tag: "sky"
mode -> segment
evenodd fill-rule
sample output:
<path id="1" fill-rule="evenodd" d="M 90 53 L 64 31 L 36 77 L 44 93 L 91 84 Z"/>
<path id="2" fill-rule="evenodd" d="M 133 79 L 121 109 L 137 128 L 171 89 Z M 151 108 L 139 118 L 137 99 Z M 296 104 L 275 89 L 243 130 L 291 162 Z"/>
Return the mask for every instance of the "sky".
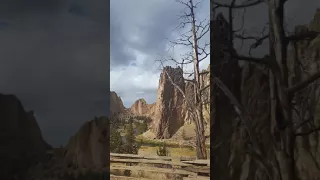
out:
<path id="1" fill-rule="evenodd" d="M 239 29 L 243 27 L 241 31 L 238 32 L 238 34 L 244 32 L 244 36 L 254 36 L 258 37 L 261 36 L 261 33 L 266 26 L 268 22 L 268 11 L 267 6 L 264 2 L 256 6 L 244 9 L 234 11 L 234 28 Z M 298 0 L 288 0 L 285 5 L 285 28 L 288 33 L 292 33 L 294 31 L 294 27 L 298 25 L 308 25 L 311 21 L 315 13 L 317 8 L 320 8 L 320 0 L 310 0 L 306 1 Z M 248 56 L 248 48 L 252 41 L 240 41 L 236 39 L 235 42 L 235 48 L 241 53 Z M 268 45 L 267 41 L 263 41 L 265 42 L 260 47 L 253 51 L 252 50 L 252 55 L 257 57 L 259 56 L 263 56 L 268 53 Z M 219 12 L 223 12 L 226 18 L 228 18 L 228 14 L 225 7 L 216 9 L 216 14 Z M 224 4 L 230 4 L 231 0 L 213 0 L 216 2 Z M 249 1 L 247 0 L 237 0 L 238 4 L 242 2 Z M 244 13 L 244 22 L 242 17 Z M 266 30 L 265 34 L 269 32 Z M 248 0 L 251 1 L 256 1 L 254 0 Z"/>
<path id="2" fill-rule="evenodd" d="M 39 125 L 45 140 L 55 147 L 66 143 L 85 121 L 91 120 L 96 116 L 106 115 L 109 109 L 109 56 L 109 11 L 108 2 L 104 0 L 0 0 L 0 81 L 0 93 L 7 94 L 14 94 L 20 99 L 27 110 L 34 110 Z"/>
<path id="3" fill-rule="evenodd" d="M 179 33 L 184 33 L 189 27 L 182 29 L 176 29 L 180 22 L 179 17 L 183 12 L 187 12 L 185 6 L 173 0 L 137 0 L 133 1 L 125 0 L 111 0 L 110 25 L 111 39 L 110 43 L 111 47 L 110 51 L 111 55 L 110 68 L 110 86 L 111 90 L 116 92 L 121 98 L 126 107 L 130 107 L 134 102 L 140 98 L 144 98 L 149 103 L 155 103 L 158 85 L 161 70 L 160 64 L 155 62 L 159 58 L 172 56 L 179 58 L 181 54 L 189 52 L 189 48 L 181 46 L 177 47 L 172 50 L 169 41 L 173 41 L 179 38 Z M 197 19 L 200 21 L 207 19 L 209 22 L 210 14 L 209 1 L 203 1 L 198 7 L 196 11 Z M 208 58 L 200 64 L 202 68 L 207 68 L 211 59 Z M 202 42 L 209 41 L 209 32 Z M 171 65 L 175 67 L 173 63 L 167 63 L 163 65 Z M 195 0 L 195 4 L 200 1 Z M 190 69 L 190 66 L 186 67 Z"/>

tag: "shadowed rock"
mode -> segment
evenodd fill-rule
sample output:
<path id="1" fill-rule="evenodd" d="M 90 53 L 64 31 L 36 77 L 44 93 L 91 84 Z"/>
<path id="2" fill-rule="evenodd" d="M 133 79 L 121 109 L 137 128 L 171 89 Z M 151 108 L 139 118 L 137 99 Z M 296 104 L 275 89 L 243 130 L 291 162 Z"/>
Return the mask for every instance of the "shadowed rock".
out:
<path id="1" fill-rule="evenodd" d="M 108 130 L 109 132 L 108 119 L 105 117 L 100 117 L 95 119 L 88 122 L 81 126 L 80 130 L 72 137 L 66 147 L 65 159 L 67 163 L 79 168 L 101 168 L 106 167 L 109 163 L 109 136 Z"/>
<path id="2" fill-rule="evenodd" d="M 1 124 L 0 129 L 0 140 L 1 144 L 0 153 L 0 175 L 1 179 L 11 179 L 15 175 L 20 178 L 24 177 L 27 170 L 30 166 L 36 163 L 41 160 L 44 155 L 46 150 L 52 147 L 46 143 L 43 138 L 40 129 L 32 112 L 27 113 L 24 109 L 21 103 L 17 97 L 13 95 L 6 95 L 0 94 L 0 120 Z"/>
<path id="3" fill-rule="evenodd" d="M 110 94 L 110 112 L 111 116 L 116 114 L 119 113 L 123 113 L 125 110 L 125 108 L 121 99 L 116 93 L 117 92 L 111 91 Z"/>
<path id="4" fill-rule="evenodd" d="M 172 84 L 171 80 L 184 91 L 185 87 L 182 68 L 165 67 L 163 71 L 160 76 L 156 102 L 154 122 L 155 132 L 157 138 L 169 138 L 183 125 L 184 121 L 184 110 L 183 106 L 184 102 L 184 98 L 181 92 Z"/>

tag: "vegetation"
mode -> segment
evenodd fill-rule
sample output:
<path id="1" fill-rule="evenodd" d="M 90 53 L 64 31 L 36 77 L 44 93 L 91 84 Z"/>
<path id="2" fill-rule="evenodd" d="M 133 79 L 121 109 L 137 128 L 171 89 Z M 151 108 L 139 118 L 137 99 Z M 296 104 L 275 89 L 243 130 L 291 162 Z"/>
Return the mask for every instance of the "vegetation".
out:
<path id="1" fill-rule="evenodd" d="M 139 142 L 136 142 L 135 138 L 135 134 L 134 127 L 133 128 L 134 123 L 133 118 L 129 118 L 127 123 L 123 123 L 126 121 L 124 120 L 119 120 L 121 119 L 117 117 L 119 116 L 115 116 L 112 120 L 111 122 L 112 122 L 110 126 L 110 152 L 116 153 L 120 153 L 137 154 L 140 147 L 141 146 Z M 121 135 L 121 129 L 125 129 L 125 134 L 123 138 Z M 128 125 L 126 126 L 122 126 L 122 124 Z"/>
<path id="2" fill-rule="evenodd" d="M 148 125 L 147 121 L 139 122 L 140 121 L 135 121 L 134 123 L 136 130 L 137 130 L 136 135 L 139 135 L 147 131 L 148 129 Z"/>
<path id="3" fill-rule="evenodd" d="M 185 129 L 183 127 L 182 132 L 182 136 L 183 140 L 187 140 Z"/>
<path id="4" fill-rule="evenodd" d="M 168 150 L 165 142 L 163 142 L 159 147 L 158 145 L 157 155 L 160 156 L 168 156 L 169 155 L 169 151 Z"/>
<path id="5" fill-rule="evenodd" d="M 115 153 L 121 153 L 122 151 L 123 145 L 122 138 L 119 131 L 117 130 L 119 129 L 114 128 L 110 128 L 110 152 Z"/>
<path id="6" fill-rule="evenodd" d="M 125 141 L 124 146 L 123 153 L 133 154 L 137 154 L 140 147 L 140 146 L 135 140 L 135 133 L 133 127 L 133 118 L 129 118 L 128 123 L 128 125 L 126 130 Z"/>
<path id="7" fill-rule="evenodd" d="M 121 135 L 119 131 L 118 131 L 120 124 L 120 120 L 119 122 L 117 116 L 115 116 L 110 119 L 110 152 L 115 153 L 121 153 L 122 151 L 123 144 Z"/>
<path id="8" fill-rule="evenodd" d="M 143 98 L 141 99 L 140 99 L 142 103 L 147 104 L 146 100 Z"/>

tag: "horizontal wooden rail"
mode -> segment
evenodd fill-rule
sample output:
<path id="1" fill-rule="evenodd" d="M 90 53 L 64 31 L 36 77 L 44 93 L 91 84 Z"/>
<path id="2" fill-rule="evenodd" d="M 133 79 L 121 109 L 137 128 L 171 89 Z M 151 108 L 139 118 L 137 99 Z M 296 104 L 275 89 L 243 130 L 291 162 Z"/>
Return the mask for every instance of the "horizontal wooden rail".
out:
<path id="1" fill-rule="evenodd" d="M 126 154 L 110 153 L 110 170 L 120 170 L 141 171 L 145 171 L 157 173 L 171 174 L 175 174 L 180 175 L 186 179 L 193 180 L 197 179 L 201 179 L 205 180 L 209 179 L 210 173 L 210 159 L 204 160 L 198 160 L 194 157 L 178 157 L 156 156 L 146 156 L 134 154 Z M 142 164 L 165 165 L 169 165 L 168 167 L 164 167 L 142 166 L 136 164 Z M 112 179 L 137 179 L 134 177 L 123 177 L 111 175 Z M 144 177 L 140 179 L 145 179 Z"/>

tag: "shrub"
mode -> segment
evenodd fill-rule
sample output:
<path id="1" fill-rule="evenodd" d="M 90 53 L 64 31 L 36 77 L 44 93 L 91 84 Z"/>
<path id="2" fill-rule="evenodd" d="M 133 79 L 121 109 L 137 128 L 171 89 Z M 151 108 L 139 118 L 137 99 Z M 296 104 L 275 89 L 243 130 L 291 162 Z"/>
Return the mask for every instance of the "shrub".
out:
<path id="1" fill-rule="evenodd" d="M 168 150 L 165 142 L 162 143 L 162 144 L 158 146 L 157 155 L 160 156 L 168 156 L 169 155 L 169 151 Z"/>
<path id="2" fill-rule="evenodd" d="M 122 148 L 123 144 L 121 135 L 120 134 L 117 129 L 113 128 L 111 128 L 110 131 L 110 152 L 115 153 L 122 153 Z"/>

